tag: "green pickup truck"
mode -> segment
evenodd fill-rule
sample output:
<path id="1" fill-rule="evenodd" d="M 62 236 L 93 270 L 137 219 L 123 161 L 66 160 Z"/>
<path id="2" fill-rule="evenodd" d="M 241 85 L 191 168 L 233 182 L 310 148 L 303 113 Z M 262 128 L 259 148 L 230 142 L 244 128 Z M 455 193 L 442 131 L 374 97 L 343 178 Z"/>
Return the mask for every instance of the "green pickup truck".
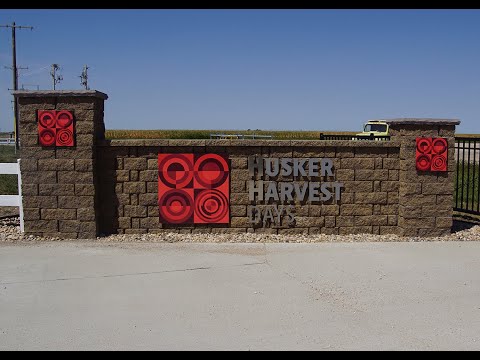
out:
<path id="1" fill-rule="evenodd" d="M 364 126 L 363 132 L 359 133 L 356 134 L 356 137 L 366 137 L 364 138 L 370 137 L 368 138 L 374 137 L 372 138 L 381 137 L 385 137 L 389 136 L 389 126 L 385 121 L 379 120 L 369 120 Z"/>

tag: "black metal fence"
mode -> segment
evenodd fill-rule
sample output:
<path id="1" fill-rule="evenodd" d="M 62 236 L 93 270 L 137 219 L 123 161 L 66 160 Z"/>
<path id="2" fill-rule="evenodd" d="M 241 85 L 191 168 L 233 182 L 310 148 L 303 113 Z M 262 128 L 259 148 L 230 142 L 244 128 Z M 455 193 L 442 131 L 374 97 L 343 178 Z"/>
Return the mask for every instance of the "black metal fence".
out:
<path id="1" fill-rule="evenodd" d="M 457 211 L 472 214 L 480 215 L 480 155 L 480 138 L 455 137 L 455 153 L 456 165 L 454 206 L 454 210 Z"/>
<path id="2" fill-rule="evenodd" d="M 376 136 L 372 133 L 369 135 L 360 135 L 362 136 L 356 135 L 334 134 L 326 134 L 320 133 L 320 140 L 371 140 L 382 141 L 386 141 L 390 140 L 390 136 Z"/>

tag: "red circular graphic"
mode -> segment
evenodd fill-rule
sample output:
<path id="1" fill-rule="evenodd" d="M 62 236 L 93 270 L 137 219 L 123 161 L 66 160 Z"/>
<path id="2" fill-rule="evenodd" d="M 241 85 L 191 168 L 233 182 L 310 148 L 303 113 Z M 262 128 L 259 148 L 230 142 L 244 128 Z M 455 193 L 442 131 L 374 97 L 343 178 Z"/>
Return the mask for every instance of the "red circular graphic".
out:
<path id="1" fill-rule="evenodd" d="M 194 209 L 193 208 L 193 201 L 190 195 L 184 191 L 175 189 L 172 189 L 163 194 L 159 201 L 159 210 L 161 218 L 165 221 L 172 223 L 179 224 L 184 223 L 192 217 Z"/>
<path id="2" fill-rule="evenodd" d="M 195 213 L 203 222 L 208 223 L 215 223 L 220 221 L 227 215 L 228 211 L 228 200 L 226 196 L 221 192 L 217 190 L 214 189 L 210 190 L 206 190 L 202 191 L 196 195 L 195 202 Z"/>
<path id="3" fill-rule="evenodd" d="M 39 115 L 39 121 L 41 126 L 46 128 L 50 128 L 55 127 L 56 121 L 55 115 L 54 111 L 41 111 Z"/>
<path id="4" fill-rule="evenodd" d="M 446 169 L 446 159 L 444 156 L 440 155 L 434 155 L 432 159 L 432 170 L 435 171 L 442 171 Z"/>
<path id="5" fill-rule="evenodd" d="M 227 161 L 222 156 L 215 154 L 207 154 L 202 156 L 195 162 L 195 166 L 194 170 L 195 178 L 202 186 L 209 188 L 214 188 L 218 187 L 225 182 L 228 176 L 229 172 Z"/>
<path id="6" fill-rule="evenodd" d="M 68 129 L 59 129 L 58 131 L 57 129 L 56 141 L 58 146 L 72 146 L 73 144 L 73 136 L 72 132 Z"/>
<path id="7" fill-rule="evenodd" d="M 187 186 L 191 181 L 193 177 L 193 166 L 190 159 L 182 154 L 172 154 L 165 157 L 159 162 L 159 177 L 164 184 L 170 187 L 177 188 L 183 188 Z"/>
<path id="8" fill-rule="evenodd" d="M 56 137 L 55 136 L 55 129 L 45 128 L 40 131 L 39 136 L 40 144 L 43 146 L 51 146 L 55 144 Z"/>
<path id="9" fill-rule="evenodd" d="M 432 142 L 430 138 L 421 138 L 417 139 L 417 150 L 422 153 L 425 154 L 430 153 L 431 151 L 432 146 Z"/>
<path id="10" fill-rule="evenodd" d="M 447 143 L 446 139 L 442 138 L 436 138 L 433 140 L 432 147 L 433 153 L 440 154 L 444 153 L 447 149 Z"/>
<path id="11" fill-rule="evenodd" d="M 71 125 L 73 121 L 73 115 L 68 111 L 58 111 L 57 114 L 56 119 L 57 117 L 57 127 L 61 128 L 65 128 Z"/>
<path id="12" fill-rule="evenodd" d="M 429 157 L 426 155 L 419 155 L 416 161 L 417 167 L 418 170 L 425 171 L 430 170 L 431 165 L 431 161 Z"/>

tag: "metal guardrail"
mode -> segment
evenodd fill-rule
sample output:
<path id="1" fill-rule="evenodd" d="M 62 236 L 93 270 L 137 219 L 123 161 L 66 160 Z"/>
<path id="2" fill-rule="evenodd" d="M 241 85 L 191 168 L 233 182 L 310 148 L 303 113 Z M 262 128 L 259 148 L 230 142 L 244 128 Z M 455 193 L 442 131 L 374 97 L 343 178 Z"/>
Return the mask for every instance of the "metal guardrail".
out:
<path id="1" fill-rule="evenodd" d="M 267 135 L 247 134 L 210 134 L 210 139 L 271 139 L 274 137 L 271 135 Z"/>
<path id="2" fill-rule="evenodd" d="M 15 139 L 11 138 L 0 138 L 0 145 L 15 145 Z"/>
<path id="3" fill-rule="evenodd" d="M 2 137 L 0 137 L 0 145 L 15 145 L 15 139 L 13 131 L 12 133 L 2 133 Z M 4 136 L 7 135 L 8 135 L 8 137 Z"/>
<path id="4" fill-rule="evenodd" d="M 320 133 L 320 140 L 367 140 L 382 141 L 386 141 L 390 140 L 390 136 L 376 136 L 372 133 L 369 135 L 355 135 L 333 134 L 326 134 Z"/>

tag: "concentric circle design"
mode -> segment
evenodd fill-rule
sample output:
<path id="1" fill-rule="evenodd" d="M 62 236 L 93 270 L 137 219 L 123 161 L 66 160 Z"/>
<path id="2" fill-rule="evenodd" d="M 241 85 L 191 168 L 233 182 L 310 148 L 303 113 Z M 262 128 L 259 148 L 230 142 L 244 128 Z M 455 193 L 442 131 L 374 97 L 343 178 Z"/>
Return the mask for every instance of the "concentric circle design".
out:
<path id="1" fill-rule="evenodd" d="M 43 146 L 50 146 L 71 147 L 75 145 L 74 122 L 72 111 L 62 110 L 37 110 L 38 118 L 38 127 L 39 143 Z M 45 131 L 47 129 L 50 131 Z"/>
<path id="2" fill-rule="evenodd" d="M 180 224 L 210 224 L 215 223 L 220 224 L 229 222 L 229 169 L 226 155 L 210 154 L 199 155 L 191 153 L 164 153 L 158 155 L 158 179 L 159 211 L 161 223 Z"/>
<path id="3" fill-rule="evenodd" d="M 73 133 L 68 129 L 60 129 L 58 130 L 57 131 L 56 138 L 56 142 L 58 146 L 70 146 L 73 142 Z"/>
<path id="4" fill-rule="evenodd" d="M 419 138 L 421 139 L 417 139 L 417 150 L 422 153 L 425 154 L 427 154 L 431 152 L 432 144 L 432 142 L 430 138 Z"/>
<path id="5" fill-rule="evenodd" d="M 432 161 L 431 166 L 433 171 L 437 171 L 442 170 L 446 168 L 446 160 L 445 156 L 441 155 L 435 155 L 432 157 Z"/>
<path id="6" fill-rule="evenodd" d="M 60 128 L 65 128 L 71 125 L 73 121 L 73 115 L 68 111 L 58 111 L 56 115 L 57 121 L 57 127 Z"/>
<path id="7" fill-rule="evenodd" d="M 189 158 L 182 154 L 171 154 L 168 156 L 166 156 L 161 159 L 158 166 L 159 170 L 159 177 L 163 183 L 167 186 L 174 188 L 184 188 L 192 181 L 193 177 L 193 164 Z"/>
<path id="8" fill-rule="evenodd" d="M 56 119 L 54 111 L 41 111 L 39 115 L 39 122 L 42 127 L 47 128 L 51 128 L 55 127 L 56 123 Z"/>
<path id="9" fill-rule="evenodd" d="M 191 197 L 187 192 L 180 190 L 172 189 L 163 194 L 159 201 L 159 210 L 161 219 L 165 222 L 171 223 L 178 224 L 184 223 L 191 219 L 193 214 L 194 209 L 193 205 L 193 201 Z"/>
<path id="10" fill-rule="evenodd" d="M 195 163 L 194 172 L 195 178 L 202 187 L 209 188 L 214 188 L 218 187 L 224 183 L 227 178 L 229 174 L 229 170 L 227 162 L 222 156 L 215 154 L 207 154 L 200 157 Z"/>
<path id="11" fill-rule="evenodd" d="M 227 197 L 221 192 L 217 190 L 213 189 L 211 190 L 204 190 L 196 194 L 195 201 L 195 213 L 200 219 L 202 221 L 206 223 L 215 223 L 219 222 L 227 215 L 229 210 Z"/>
<path id="12" fill-rule="evenodd" d="M 55 129 L 47 128 L 40 130 L 39 136 L 39 140 L 41 145 L 44 146 L 51 146 L 55 144 L 56 138 L 55 133 Z"/>
<path id="13" fill-rule="evenodd" d="M 430 170 L 431 166 L 431 161 L 429 157 L 429 156 L 422 154 L 423 155 L 419 155 L 416 162 L 417 166 L 417 169 L 422 171 L 426 171 Z"/>
<path id="14" fill-rule="evenodd" d="M 442 138 L 436 138 L 433 140 L 432 147 L 433 153 L 440 154 L 444 153 L 447 149 L 447 143 L 446 139 Z"/>

